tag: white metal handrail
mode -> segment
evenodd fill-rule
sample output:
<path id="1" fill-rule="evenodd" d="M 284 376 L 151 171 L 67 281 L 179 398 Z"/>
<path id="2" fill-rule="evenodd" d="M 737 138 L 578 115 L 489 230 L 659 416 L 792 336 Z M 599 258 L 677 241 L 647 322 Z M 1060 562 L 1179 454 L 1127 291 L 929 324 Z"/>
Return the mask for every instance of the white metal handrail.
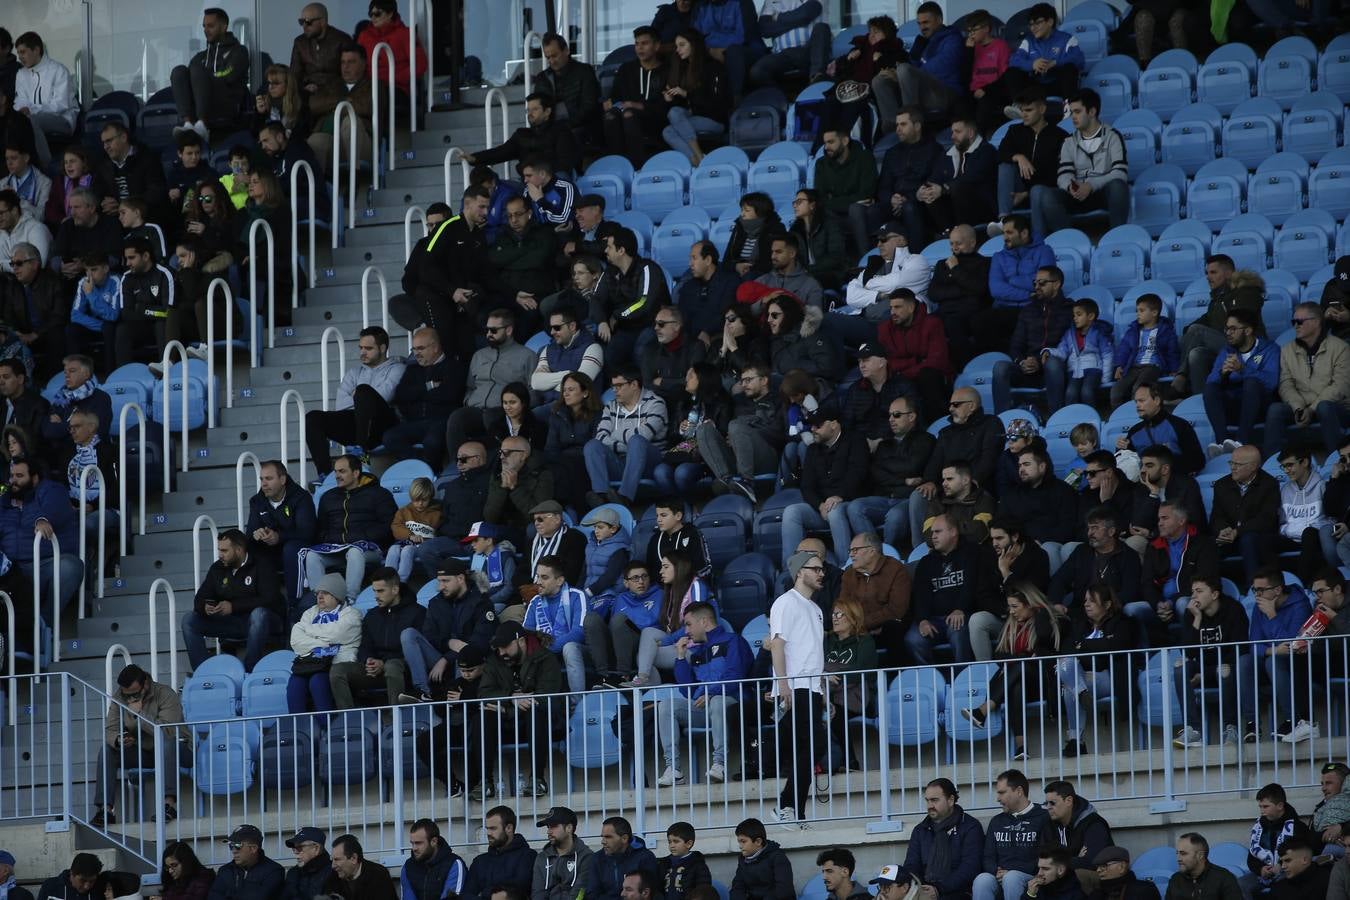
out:
<path id="1" fill-rule="evenodd" d="M 107 504 L 107 490 L 105 477 L 96 464 L 88 464 L 79 471 L 79 546 L 80 558 L 88 567 L 87 538 L 86 524 L 87 520 L 87 506 L 88 478 L 90 471 L 94 473 L 98 491 L 98 559 L 97 566 L 98 580 L 97 595 L 100 599 L 105 595 L 106 539 L 105 531 Z M 78 612 L 79 619 L 85 618 L 87 576 L 80 581 Z"/>
<path id="2" fill-rule="evenodd" d="M 337 349 L 339 381 L 345 371 L 345 355 L 343 337 L 340 329 L 335 326 L 328 326 L 321 335 L 321 411 L 329 411 L 329 337 L 335 338 Z M 365 282 L 363 277 L 363 308 Z"/>
<path id="3" fill-rule="evenodd" d="M 254 494 L 261 490 L 261 464 L 256 454 L 246 450 L 241 453 L 236 463 L 236 497 L 238 528 L 242 531 L 246 526 L 245 503 L 243 489 L 243 471 L 245 463 L 249 463 L 254 467 L 255 477 L 255 483 Z"/>
<path id="4" fill-rule="evenodd" d="M 413 205 L 405 211 L 404 225 L 405 265 L 410 257 L 413 244 L 412 237 L 412 221 L 415 215 L 420 218 L 422 226 L 422 236 L 426 237 L 428 230 L 425 210 L 421 206 Z"/>
<path id="5" fill-rule="evenodd" d="M 287 466 L 293 477 L 303 484 L 305 476 L 305 468 L 307 448 L 306 439 L 305 406 L 303 398 L 297 389 L 287 389 L 283 394 L 280 401 L 280 450 L 282 463 Z M 299 431 L 299 439 L 296 468 L 289 469 L 289 451 L 288 406 L 291 399 L 295 400 Z"/>
<path id="6" fill-rule="evenodd" d="M 33 542 L 33 638 L 34 674 L 39 674 L 41 670 L 41 573 L 40 556 L 41 542 L 45 539 L 41 532 L 35 531 Z M 49 539 L 52 545 L 53 563 L 53 594 L 52 605 L 53 619 L 50 625 L 53 636 L 52 663 L 60 662 L 60 609 L 61 605 L 60 574 L 60 542 L 54 530 Z"/>
<path id="7" fill-rule="evenodd" d="M 531 30 L 524 35 L 522 56 L 524 77 L 524 96 L 529 96 L 532 92 L 531 50 L 533 44 L 538 43 L 542 55 L 543 48 L 542 37 L 537 31 Z M 565 34 L 565 31 L 560 31 L 559 34 Z"/>
<path id="8" fill-rule="evenodd" d="M 360 121 L 350 101 L 343 100 L 336 105 L 333 114 L 333 127 L 334 131 L 332 177 L 335 185 L 332 196 L 331 241 L 332 249 L 338 249 L 342 228 L 339 206 L 341 191 L 339 186 L 341 175 L 342 120 L 345 114 L 350 121 L 351 127 L 348 140 L 348 153 L 349 159 L 347 193 L 347 229 L 355 228 L 355 217 L 357 160 L 357 129 Z"/>
<path id="9" fill-rule="evenodd" d="M 215 334 L 214 330 L 216 295 L 219 289 L 224 289 L 226 306 L 225 337 L 226 351 L 225 355 L 226 405 L 231 409 L 233 404 L 233 323 L 234 301 L 228 281 L 218 277 L 212 280 L 208 286 L 206 302 L 207 389 L 207 413 L 208 429 L 216 427 L 215 348 Z M 251 357 L 253 366 L 258 365 L 255 335 L 253 342 Z"/>
<path id="10" fill-rule="evenodd" d="M 213 518 L 207 514 L 201 514 L 195 519 L 192 530 L 193 558 L 194 586 L 200 587 L 202 580 L 202 573 L 199 540 L 201 527 L 205 525 L 209 527 L 212 539 L 210 548 L 214 548 L 218 544 L 219 538 L 219 530 Z"/>
<path id="11" fill-rule="evenodd" d="M 257 310 L 257 280 L 256 276 L 257 258 L 256 236 L 260 226 L 266 238 L 267 254 L 267 299 L 268 349 L 275 349 L 275 289 L 276 267 L 275 238 L 270 225 L 265 219 L 257 219 L 250 226 L 248 234 L 248 245 L 250 292 L 250 321 L 256 324 Z M 258 366 L 259 362 L 256 357 L 256 337 L 253 364 Z M 250 325 L 250 333 L 256 330 Z"/>
<path id="12" fill-rule="evenodd" d="M 5 608 L 7 627 L 5 632 L 7 644 L 6 653 L 8 665 L 6 672 L 11 676 L 17 676 L 16 665 L 16 616 L 12 599 L 7 592 L 0 591 L 0 603 Z M 6 721 L 11 727 L 17 724 L 17 684 L 12 684 L 8 693 L 8 717 Z M 37 650 L 35 646 L 34 654 L 36 660 Z"/>
<path id="13" fill-rule="evenodd" d="M 494 87 L 487 92 L 484 102 L 484 148 L 491 148 L 507 141 L 509 134 L 509 106 L 505 92 L 500 88 Z M 501 138 L 499 142 L 493 140 L 492 116 L 494 100 L 497 104 L 500 112 Z M 499 165 L 503 179 L 510 179 L 508 163 L 504 162 Z"/>
<path id="14" fill-rule="evenodd" d="M 170 413 L 171 359 L 176 348 L 182 364 L 182 373 L 180 378 L 181 408 L 181 471 L 185 473 L 189 470 L 189 428 L 188 415 L 189 411 L 188 394 L 189 373 L 186 349 L 181 342 L 174 340 L 166 344 L 161 361 L 164 373 L 162 381 L 163 418 L 162 427 L 163 465 L 164 470 L 163 491 L 167 495 L 171 490 L 171 460 L 172 454 Z"/>
<path id="15" fill-rule="evenodd" d="M 372 88 L 372 189 L 380 189 L 380 159 L 381 117 L 380 92 L 378 82 L 374 77 L 378 72 L 381 53 L 387 62 L 388 142 L 388 167 L 391 172 L 395 168 L 396 144 L 396 123 L 394 74 L 395 70 L 393 52 L 388 42 L 381 42 L 375 46 L 371 56 Z"/>
<path id="16" fill-rule="evenodd" d="M 419 44 L 416 37 L 419 0 L 412 0 L 409 4 L 409 85 L 410 131 L 414 133 L 418 131 L 417 76 L 415 70 Z M 429 113 L 434 105 L 434 54 L 429 48 L 425 55 L 427 61 L 426 78 L 426 108 Z M 432 47 L 434 40 L 432 0 L 421 0 L 426 19 L 426 32 L 428 36 L 428 48 Z"/>
<path id="17" fill-rule="evenodd" d="M 299 299 L 299 255 L 297 251 L 299 234 L 298 197 L 298 175 L 302 169 L 305 173 L 307 184 L 308 208 L 308 247 L 307 260 L 308 288 L 315 287 L 316 268 L 316 185 L 315 172 L 306 160 L 298 160 L 290 168 L 291 228 L 292 309 L 297 308 Z M 259 364 L 255 353 L 252 363 L 256 368 Z M 334 172 L 335 183 L 339 175 Z M 250 333 L 254 330 L 250 323 Z"/>
<path id="18" fill-rule="evenodd" d="M 455 154 L 459 154 L 459 160 L 461 167 L 463 188 L 467 190 L 471 168 L 469 164 L 464 158 L 463 150 L 458 147 L 449 147 L 446 152 L 443 161 L 444 189 L 444 202 L 453 209 L 455 208 L 451 176 L 453 158 Z"/>
<path id="19" fill-rule="evenodd" d="M 119 553 L 123 558 L 128 554 L 127 540 L 129 509 L 127 498 L 128 485 L 127 468 L 127 420 L 129 411 L 134 411 L 138 421 L 139 451 L 138 455 L 139 467 L 138 489 L 139 497 L 139 532 L 143 537 L 146 533 L 147 449 L 146 416 L 137 403 L 129 403 L 123 406 L 119 414 L 119 532 Z"/>
<path id="20" fill-rule="evenodd" d="M 174 689 L 178 687 L 177 634 L 178 634 L 175 591 L 166 578 L 157 578 L 150 587 L 148 598 L 150 625 L 150 674 L 152 680 L 159 681 L 158 662 L 158 642 L 157 601 L 161 591 L 168 594 L 170 678 L 170 684 Z"/>
<path id="21" fill-rule="evenodd" d="M 132 658 L 129 650 L 125 645 L 118 643 L 110 646 L 105 656 L 105 692 L 108 696 L 108 701 L 105 710 L 112 707 L 114 692 L 113 660 L 119 653 L 122 658 L 122 667 L 124 668 L 132 663 Z"/>
<path id="22" fill-rule="evenodd" d="M 361 294 L 362 328 L 370 327 L 369 302 L 370 275 L 374 275 L 380 290 L 381 327 L 387 332 L 389 319 L 388 313 L 389 299 L 387 282 L 382 271 L 374 265 L 370 265 L 363 271 L 361 283 Z"/>

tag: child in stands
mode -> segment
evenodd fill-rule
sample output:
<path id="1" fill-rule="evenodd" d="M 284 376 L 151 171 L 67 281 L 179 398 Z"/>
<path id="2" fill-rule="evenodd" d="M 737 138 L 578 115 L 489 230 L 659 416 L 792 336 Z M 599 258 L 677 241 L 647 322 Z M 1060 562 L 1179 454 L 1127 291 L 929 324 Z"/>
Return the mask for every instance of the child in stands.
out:
<path id="1" fill-rule="evenodd" d="M 1177 369 L 1179 362 L 1179 345 L 1177 335 L 1171 320 L 1162 316 L 1163 304 L 1160 295 L 1149 293 L 1140 296 L 1136 302 L 1136 321 L 1129 326 L 1120 340 L 1115 356 L 1116 365 L 1110 398 L 1113 409 L 1132 397 L 1135 389 L 1140 383 L 1153 382 Z"/>
<path id="2" fill-rule="evenodd" d="M 435 500 L 434 486 L 429 478 L 421 477 L 414 479 L 409 489 L 410 502 L 398 509 L 391 525 L 394 542 L 387 552 L 385 564 L 398 572 L 401 581 L 407 581 L 411 574 L 417 546 L 430 537 L 434 537 L 436 528 L 440 523 L 442 512 L 439 502 Z"/>
<path id="3" fill-rule="evenodd" d="M 1066 474 L 1066 480 L 1080 491 L 1087 490 L 1087 480 L 1084 476 L 1087 457 L 1099 449 L 1100 437 L 1098 427 L 1090 423 L 1079 423 L 1070 430 L 1069 441 L 1078 455 L 1069 465 L 1069 470 Z"/>
<path id="4" fill-rule="evenodd" d="M 482 593 L 493 603 L 495 611 L 499 613 L 518 596 L 514 583 L 516 565 L 514 545 L 510 542 L 502 540 L 504 532 L 498 525 L 480 521 L 473 524 L 462 542 L 471 545 L 473 553 L 470 563 L 470 569 Z"/>
<path id="5" fill-rule="evenodd" d="M 712 883 L 710 870 L 701 852 L 693 849 L 696 837 L 695 829 L 690 823 L 681 821 L 671 824 L 667 830 L 667 839 L 670 856 L 658 860 L 658 870 L 664 889 L 664 900 L 686 900 L 694 889 Z"/>
<path id="6" fill-rule="evenodd" d="M 1072 307 L 1073 328 L 1065 332 L 1059 343 L 1049 354 L 1065 360 L 1068 379 L 1064 396 L 1053 396 L 1047 383 L 1047 401 L 1052 412 L 1067 404 L 1082 403 L 1095 406 L 1096 392 L 1103 379 L 1103 373 L 1111 371 L 1114 351 L 1111 325 L 1099 320 L 1099 309 L 1095 301 L 1088 299 L 1075 300 Z"/>

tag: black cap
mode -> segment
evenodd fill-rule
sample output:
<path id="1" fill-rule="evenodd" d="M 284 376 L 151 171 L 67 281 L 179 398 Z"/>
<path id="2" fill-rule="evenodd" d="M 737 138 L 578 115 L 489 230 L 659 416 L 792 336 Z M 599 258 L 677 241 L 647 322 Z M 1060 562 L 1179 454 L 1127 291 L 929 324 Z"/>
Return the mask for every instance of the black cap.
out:
<path id="1" fill-rule="evenodd" d="M 469 644 L 457 654 L 456 660 L 457 664 L 461 669 L 475 667 L 483 665 L 486 660 L 487 656 L 486 652 L 480 647 L 473 644 Z"/>
<path id="2" fill-rule="evenodd" d="M 291 837 L 284 842 L 287 847 L 292 849 L 301 844 L 308 843 L 315 843 L 323 846 L 326 842 L 326 837 L 325 832 L 313 826 L 301 828 Z"/>
<path id="3" fill-rule="evenodd" d="M 806 424 L 811 427 L 817 426 L 831 420 L 836 421 L 841 421 L 841 413 L 836 403 L 831 402 L 827 402 L 822 404 L 815 410 L 808 415 L 805 420 Z"/>
<path id="4" fill-rule="evenodd" d="M 593 193 L 588 193 L 580 196 L 574 203 L 574 208 L 591 207 L 599 207 L 603 208 L 605 205 L 605 200 L 601 195 Z"/>
<path id="5" fill-rule="evenodd" d="M 859 359 L 871 357 L 880 357 L 885 358 L 887 355 L 884 349 L 876 342 L 865 342 L 850 351 L 851 355 Z"/>
<path id="6" fill-rule="evenodd" d="M 253 843 L 261 846 L 263 842 L 263 836 L 260 830 L 254 826 L 248 824 L 244 824 L 237 827 L 227 838 L 223 839 L 226 843 Z"/>
<path id="7" fill-rule="evenodd" d="M 469 564 L 465 561 L 458 558 L 451 557 L 445 559 L 438 564 L 436 572 L 437 576 L 457 576 L 466 574 L 469 570 Z"/>
<path id="8" fill-rule="evenodd" d="M 575 827 L 578 821 L 575 812 L 566 806 L 554 806 L 549 809 L 544 816 L 536 821 L 537 827 L 543 827 L 559 825 L 570 825 Z"/>
<path id="9" fill-rule="evenodd" d="M 503 621 L 498 626 L 491 642 L 492 648 L 499 648 L 507 646 L 527 633 L 520 623 L 513 621 Z"/>
<path id="10" fill-rule="evenodd" d="M 878 238 L 883 238 L 892 235 L 906 236 L 906 232 L 903 225 L 896 221 L 889 221 L 880 226 L 874 235 Z"/>

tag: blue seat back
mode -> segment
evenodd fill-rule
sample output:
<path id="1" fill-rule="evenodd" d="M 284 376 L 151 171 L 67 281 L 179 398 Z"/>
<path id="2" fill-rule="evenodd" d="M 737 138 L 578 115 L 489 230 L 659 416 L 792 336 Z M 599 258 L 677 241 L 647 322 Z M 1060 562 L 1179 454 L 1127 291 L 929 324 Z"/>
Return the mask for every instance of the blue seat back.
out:
<path id="1" fill-rule="evenodd" d="M 886 694 L 887 714 L 887 742 L 893 746 L 914 746 L 930 743 L 936 740 L 946 699 L 946 681 L 936 668 L 914 667 L 903 669 L 891 683 Z"/>

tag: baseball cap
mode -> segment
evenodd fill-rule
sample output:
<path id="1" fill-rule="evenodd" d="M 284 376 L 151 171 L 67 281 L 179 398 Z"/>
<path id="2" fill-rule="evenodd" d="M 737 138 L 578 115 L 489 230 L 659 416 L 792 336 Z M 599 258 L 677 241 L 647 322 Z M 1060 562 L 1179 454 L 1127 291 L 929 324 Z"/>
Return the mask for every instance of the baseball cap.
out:
<path id="1" fill-rule="evenodd" d="M 486 660 L 486 652 L 480 647 L 473 644 L 469 644 L 457 654 L 456 661 L 459 668 L 472 668 L 483 665 Z"/>
<path id="2" fill-rule="evenodd" d="M 540 503 L 530 510 L 530 515 L 543 514 L 557 514 L 561 515 L 564 511 L 562 506 L 557 500 L 547 500 Z"/>
<path id="3" fill-rule="evenodd" d="M 13 867 L 16 865 L 16 859 L 8 850 L 0 850 L 0 864 L 7 865 Z"/>
<path id="4" fill-rule="evenodd" d="M 620 521 L 617 512 L 611 508 L 604 507 L 591 510 L 582 520 L 581 524 L 586 525 L 594 525 L 598 523 L 604 523 L 613 527 L 619 527 Z"/>
<path id="5" fill-rule="evenodd" d="M 850 351 L 851 355 L 859 359 L 871 357 L 886 357 L 886 352 L 880 345 L 874 342 L 865 342 L 854 349 Z"/>
<path id="6" fill-rule="evenodd" d="M 884 238 L 892 235 L 905 236 L 906 232 L 902 224 L 895 221 L 889 221 L 878 228 L 875 234 L 876 238 Z"/>
<path id="7" fill-rule="evenodd" d="M 575 812 L 566 806 L 554 806 L 549 809 L 544 816 L 536 821 L 536 825 L 540 827 L 559 825 L 570 825 L 575 827 L 578 821 Z"/>
<path id="8" fill-rule="evenodd" d="M 223 842 L 230 843 L 253 843 L 261 846 L 263 842 L 263 836 L 261 832 L 256 826 L 245 824 L 237 827 L 228 837 L 223 839 Z"/>
<path id="9" fill-rule="evenodd" d="M 1094 867 L 1103 866 L 1113 862 L 1121 862 L 1129 864 L 1130 860 L 1130 853 L 1124 848 L 1116 846 L 1108 846 L 1099 851 L 1094 858 L 1092 863 Z"/>
<path id="10" fill-rule="evenodd" d="M 436 572 L 437 575 L 453 576 L 464 575 L 469 571 L 469 567 L 468 563 L 461 559 L 455 558 L 447 558 L 438 564 Z"/>
<path id="11" fill-rule="evenodd" d="M 889 864 L 881 868 L 876 878 L 870 880 L 868 884 L 875 885 L 882 885 L 900 882 L 903 877 L 901 871 L 900 866 L 896 864 Z"/>
<path id="12" fill-rule="evenodd" d="M 294 848 L 301 844 L 308 843 L 315 843 L 321 845 L 326 844 L 326 837 L 325 832 L 315 827 L 302 827 L 295 834 L 284 842 L 287 847 Z"/>
<path id="13" fill-rule="evenodd" d="M 810 413 L 805 419 L 806 424 L 810 427 L 815 427 L 827 421 L 841 421 L 841 413 L 837 405 L 832 402 L 828 402 L 822 404 L 815 410 Z"/>
<path id="14" fill-rule="evenodd" d="M 460 542 L 467 544 L 480 537 L 498 540 L 502 535 L 502 531 L 498 526 L 488 522 L 478 521 L 473 524 L 465 537 Z"/>
<path id="15" fill-rule="evenodd" d="M 1010 421 L 1006 427 L 1005 437 L 1007 441 L 1011 441 L 1019 439 L 1036 437 L 1037 431 L 1034 425 L 1030 420 L 1022 418 L 1018 418 Z"/>
<path id="16" fill-rule="evenodd" d="M 492 648 L 499 648 L 507 646 L 516 640 L 524 636 L 527 632 L 519 622 L 505 621 L 499 624 L 491 642 Z"/>

